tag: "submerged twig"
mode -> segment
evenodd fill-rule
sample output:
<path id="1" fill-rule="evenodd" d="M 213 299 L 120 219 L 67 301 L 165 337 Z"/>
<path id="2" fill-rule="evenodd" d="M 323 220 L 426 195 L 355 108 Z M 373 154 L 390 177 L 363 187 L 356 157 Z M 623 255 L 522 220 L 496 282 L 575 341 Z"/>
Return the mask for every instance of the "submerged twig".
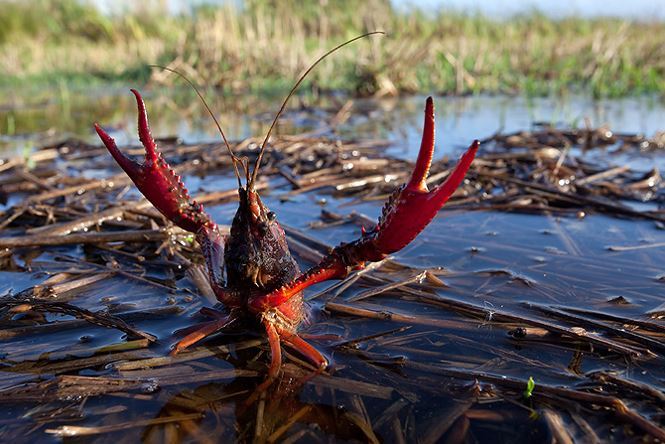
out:
<path id="1" fill-rule="evenodd" d="M 108 314 L 97 313 L 63 302 L 53 302 L 38 300 L 25 300 L 4 298 L 0 300 L 0 310 L 9 308 L 13 311 L 25 311 L 30 310 L 57 313 L 69 315 L 93 324 L 108 328 L 113 328 L 124 332 L 133 337 L 140 337 L 153 342 L 158 339 L 154 336 L 136 329 L 130 326 L 123 320 Z"/>

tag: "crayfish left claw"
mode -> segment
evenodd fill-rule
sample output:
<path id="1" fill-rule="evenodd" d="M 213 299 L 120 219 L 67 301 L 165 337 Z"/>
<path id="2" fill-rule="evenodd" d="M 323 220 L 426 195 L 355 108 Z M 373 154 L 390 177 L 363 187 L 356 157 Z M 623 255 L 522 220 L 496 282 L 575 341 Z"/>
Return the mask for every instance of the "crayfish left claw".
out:
<path id="1" fill-rule="evenodd" d="M 186 230 L 195 233 L 202 230 L 214 228 L 214 223 L 204 211 L 201 205 L 192 200 L 181 179 L 168 164 L 157 150 L 155 142 L 151 135 L 145 105 L 139 92 L 133 89 L 131 91 L 136 99 L 138 110 L 138 128 L 139 138 L 145 149 L 145 155 L 143 163 L 136 162 L 125 155 L 119 150 L 115 142 L 99 125 L 95 123 L 95 129 L 102 141 L 116 161 L 136 185 L 141 192 L 160 212 L 177 225 Z"/>

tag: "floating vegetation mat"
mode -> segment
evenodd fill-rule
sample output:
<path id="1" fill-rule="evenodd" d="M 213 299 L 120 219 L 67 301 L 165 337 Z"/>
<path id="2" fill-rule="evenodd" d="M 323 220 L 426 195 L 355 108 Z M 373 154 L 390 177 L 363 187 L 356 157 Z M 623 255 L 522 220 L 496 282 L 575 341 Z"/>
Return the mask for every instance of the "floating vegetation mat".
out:
<path id="1" fill-rule="evenodd" d="M 47 441 L 145 442 L 327 442 L 331 440 L 371 442 L 665 442 L 665 367 L 664 186 L 658 170 L 637 172 L 611 161 L 627 153 L 659 156 L 665 148 L 665 137 L 616 134 L 605 128 L 570 130 L 545 126 L 514 134 L 498 134 L 484 142 L 465 182 L 431 226 L 406 250 L 337 281 L 320 284 L 305 294 L 312 312 L 300 331 L 333 361 L 330 369 L 319 375 L 297 356 L 286 353 L 279 380 L 257 397 L 252 394 L 267 374 L 268 347 L 261 333 L 239 325 L 173 357 L 169 348 L 192 326 L 205 320 L 199 309 L 216 305 L 193 237 L 168 223 L 136 190 L 102 147 L 69 140 L 35 151 L 29 159 L 5 159 L 0 165 L 0 264 L 0 439 L 4 442 Z M 356 238 L 362 225 L 370 227 L 389 193 L 407 178 L 411 164 L 385 156 L 386 142 L 377 140 L 339 140 L 326 132 L 273 138 L 259 190 L 286 229 L 290 246 L 304 269 L 319 260 L 336 242 Z M 171 138 L 157 142 L 164 153 L 223 229 L 235 210 L 236 191 L 228 157 L 222 144 L 184 145 Z M 434 163 L 430 183 L 441 182 L 454 162 L 444 159 Z M 235 144 L 236 153 L 254 159 L 259 140 L 248 139 Z M 339 113 L 330 117 L 331 126 L 344 116 Z M 142 155 L 142 148 L 126 149 L 129 154 Z"/>

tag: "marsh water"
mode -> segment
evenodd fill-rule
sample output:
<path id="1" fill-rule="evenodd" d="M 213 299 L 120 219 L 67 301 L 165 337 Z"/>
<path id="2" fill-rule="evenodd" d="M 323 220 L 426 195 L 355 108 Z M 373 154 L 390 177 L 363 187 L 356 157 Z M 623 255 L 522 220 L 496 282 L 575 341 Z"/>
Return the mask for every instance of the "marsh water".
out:
<path id="1" fill-rule="evenodd" d="M 122 273 L 108 272 L 105 278 L 54 298 L 85 309 L 127 317 L 134 328 L 157 337 L 154 343 L 128 338 L 126 333 L 78 321 L 65 314 L 11 314 L 0 332 L 0 433 L 1 441 L 187 442 L 270 441 L 301 442 L 555 442 L 563 428 L 573 441 L 638 442 L 665 424 L 665 342 L 665 230 L 656 219 L 620 216 L 583 207 L 564 212 L 518 212 L 493 209 L 469 210 L 455 206 L 442 212 L 416 240 L 392 257 L 394 262 L 341 290 L 325 282 L 305 291 L 311 314 L 300 330 L 332 361 L 331 376 L 315 375 L 288 348 L 282 377 L 253 404 L 244 405 L 265 375 L 268 352 L 261 333 L 242 328 L 216 335 L 180 358 L 166 358 L 179 330 L 205 320 L 197 311 L 210 305 L 166 248 L 159 253 L 163 267 L 82 244 L 13 250 L 14 269 L 0 271 L 0 294 L 7 298 L 62 272 L 76 274 L 90 265 L 119 262 Z M 654 134 L 665 129 L 665 105 L 654 97 L 596 101 L 581 97 L 560 99 L 484 96 L 463 98 L 437 98 L 437 158 L 454 157 L 473 140 L 533 128 L 544 123 L 559 127 L 607 127 L 616 132 Z M 37 147 L 70 138 L 97 144 L 90 125 L 97 120 L 109 128 L 120 145 L 136 145 L 135 110 L 130 93 L 71 95 L 29 106 L 6 102 L 0 113 L 2 157 L 31 156 Z M 360 235 L 357 223 L 320 223 L 322 210 L 344 216 L 356 211 L 373 219 L 379 216 L 384 201 L 332 194 L 327 188 L 292 194 L 289 182 L 276 174 L 262 198 L 289 231 L 309 238 L 312 245 L 332 246 Z M 354 100 L 349 116 L 332 135 L 341 140 L 382 140 L 380 156 L 413 161 L 419 146 L 424 97 Z M 155 137 L 175 137 L 188 144 L 218 141 L 214 128 L 199 104 L 156 89 L 147 93 L 147 104 Z M 212 100 L 230 139 L 238 140 L 263 134 L 279 99 Z M 287 111 L 278 134 L 329 134 L 325 122 L 345 104 L 346 97 L 301 98 Z M 626 165 L 639 173 L 665 167 L 663 152 L 597 150 L 572 151 L 587 161 L 609 167 Z M 227 169 L 183 177 L 192 194 L 234 188 L 234 178 Z M 233 201 L 206 207 L 219 224 L 229 224 L 237 207 Z M 79 172 L 89 178 L 109 177 L 119 171 L 109 167 Z M 624 203 L 638 210 L 662 211 L 657 201 Z M 17 191 L 0 208 L 6 213 L 26 197 Z M 77 391 L 71 388 L 97 377 L 105 383 Z M 140 198 L 133 186 L 118 195 L 129 201 Z M 1 236 L 19 235 L 21 227 L 7 226 Z M 620 399 L 631 414 L 619 414 L 613 399 Z M 312 265 L 308 255 L 297 253 L 302 269 Z M 530 377 L 536 382 L 531 396 L 524 395 Z M 588 398 L 584 395 L 607 396 L 608 404 Z"/>

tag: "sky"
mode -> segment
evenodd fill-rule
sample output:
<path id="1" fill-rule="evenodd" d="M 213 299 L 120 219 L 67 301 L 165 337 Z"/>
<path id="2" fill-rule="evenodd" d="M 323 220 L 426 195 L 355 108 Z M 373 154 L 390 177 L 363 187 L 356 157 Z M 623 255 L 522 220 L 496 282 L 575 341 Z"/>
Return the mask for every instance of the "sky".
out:
<path id="1" fill-rule="evenodd" d="M 537 10 L 554 17 L 577 16 L 593 17 L 602 16 L 609 16 L 654 21 L 652 20 L 665 21 L 665 0 L 391 0 L 398 9 L 414 6 L 425 11 L 429 9 L 451 9 L 473 12 L 479 12 L 489 16 L 509 17 L 516 14 Z M 156 0 L 166 3 L 172 12 L 180 12 L 193 4 L 218 4 L 230 1 L 242 1 L 240 0 Z M 105 11 L 112 11 L 132 3 L 132 0 L 91 0 Z"/>
<path id="2" fill-rule="evenodd" d="M 665 20 L 665 0 L 412 0 L 392 0 L 395 5 L 400 8 L 410 4 L 424 10 L 428 8 L 439 8 L 443 7 L 476 12 L 477 11 L 489 16 L 501 16 L 506 17 L 535 9 L 548 15 L 556 17 L 573 16 L 584 16 L 588 17 L 605 16 L 651 20 Z"/>

